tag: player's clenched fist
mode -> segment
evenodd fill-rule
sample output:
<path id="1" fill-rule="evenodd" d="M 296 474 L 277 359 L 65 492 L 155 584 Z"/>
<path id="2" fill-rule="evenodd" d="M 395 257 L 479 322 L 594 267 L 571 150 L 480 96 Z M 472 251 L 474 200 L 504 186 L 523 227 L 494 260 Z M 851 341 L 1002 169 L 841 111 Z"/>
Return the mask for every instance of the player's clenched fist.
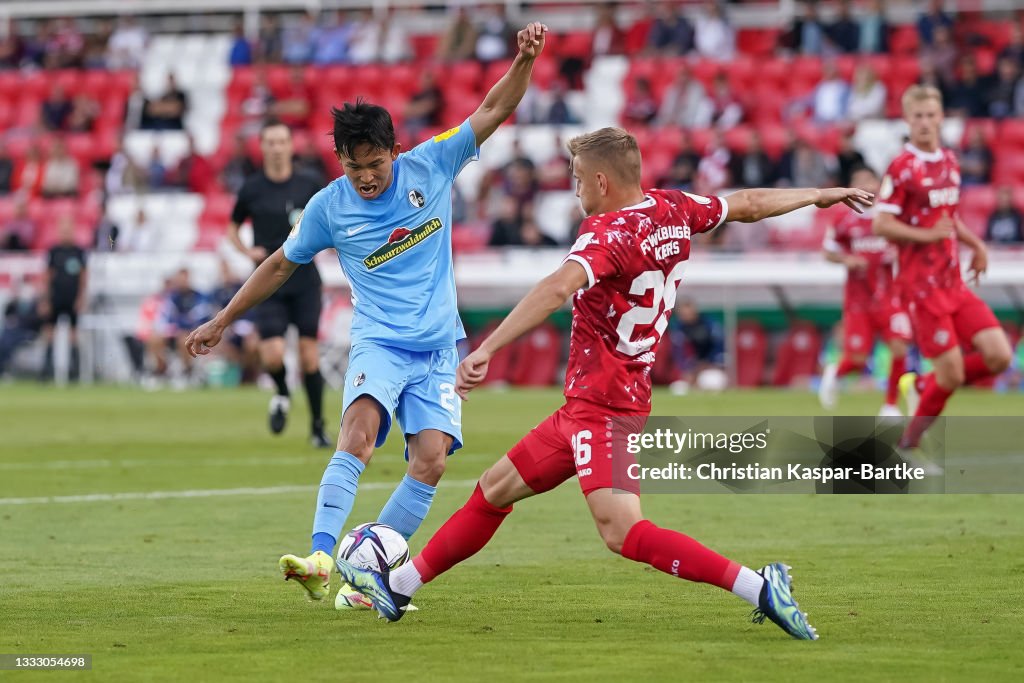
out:
<path id="1" fill-rule="evenodd" d="M 524 29 L 518 32 L 517 38 L 519 51 L 524 56 L 532 59 L 537 57 L 543 49 L 545 42 L 545 35 L 548 30 L 546 25 L 536 22 L 532 22 Z"/>
<path id="2" fill-rule="evenodd" d="M 466 357 L 457 368 L 456 379 L 456 392 L 463 400 L 467 399 L 468 392 L 480 384 L 486 376 L 491 355 L 484 350 L 478 349 Z"/>
<path id="3" fill-rule="evenodd" d="M 186 349 L 191 356 L 204 355 L 208 354 L 220 341 L 222 336 L 223 330 L 222 326 L 215 320 L 211 320 L 190 333 L 186 339 L 185 343 Z"/>

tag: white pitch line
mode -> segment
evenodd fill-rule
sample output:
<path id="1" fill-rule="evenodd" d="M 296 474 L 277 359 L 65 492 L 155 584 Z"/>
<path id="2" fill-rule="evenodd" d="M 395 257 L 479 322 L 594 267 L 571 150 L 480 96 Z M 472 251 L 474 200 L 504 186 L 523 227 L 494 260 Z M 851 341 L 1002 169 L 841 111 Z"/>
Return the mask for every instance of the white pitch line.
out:
<path id="1" fill-rule="evenodd" d="M 0 462 L 0 471 L 27 471 L 50 470 L 158 467 L 230 467 L 287 466 L 301 464 L 326 464 L 329 460 L 329 456 L 301 455 L 303 456 L 260 456 L 244 458 L 148 458 L 120 459 L 64 460 L 37 462 L 30 461 L 12 462 Z M 499 456 L 485 453 L 459 453 L 456 457 L 463 459 L 489 458 L 496 461 Z"/>
<path id="2" fill-rule="evenodd" d="M 317 487 L 309 485 L 283 485 L 285 486 L 236 488 L 230 489 L 201 489 L 174 491 L 128 492 L 116 493 L 102 493 L 75 495 L 14 498 L 0 498 L 0 506 L 5 505 L 69 504 L 80 503 L 200 498 L 254 495 L 274 495 L 298 493 L 314 493 Z M 398 482 L 367 482 L 359 486 L 359 490 L 385 490 L 394 488 Z M 475 484 L 477 480 L 443 480 L 439 485 L 444 488 L 467 487 Z"/>

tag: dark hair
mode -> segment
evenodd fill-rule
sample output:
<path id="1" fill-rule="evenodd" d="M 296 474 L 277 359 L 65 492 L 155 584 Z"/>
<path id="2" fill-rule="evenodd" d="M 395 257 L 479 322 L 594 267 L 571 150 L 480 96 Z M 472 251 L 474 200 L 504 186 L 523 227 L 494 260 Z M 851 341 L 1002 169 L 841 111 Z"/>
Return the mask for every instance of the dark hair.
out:
<path id="1" fill-rule="evenodd" d="M 280 126 L 286 128 L 291 136 L 291 130 L 290 126 L 280 119 L 274 118 L 266 118 L 261 125 L 259 133 L 259 138 L 262 140 L 264 132 L 269 129 Z"/>
<path id="2" fill-rule="evenodd" d="M 346 102 L 341 109 L 334 107 L 331 112 L 334 120 L 333 135 L 336 150 L 350 158 L 354 157 L 356 148 L 363 144 L 369 144 L 372 148 L 390 151 L 395 147 L 396 139 L 392 118 L 388 111 L 380 106 L 368 103 L 360 96 L 354 104 Z"/>
<path id="3" fill-rule="evenodd" d="M 878 174 L 872 167 L 864 163 L 856 163 L 850 168 L 849 172 L 849 176 L 852 178 L 853 175 L 859 172 L 868 172 L 873 176 L 877 178 Z"/>

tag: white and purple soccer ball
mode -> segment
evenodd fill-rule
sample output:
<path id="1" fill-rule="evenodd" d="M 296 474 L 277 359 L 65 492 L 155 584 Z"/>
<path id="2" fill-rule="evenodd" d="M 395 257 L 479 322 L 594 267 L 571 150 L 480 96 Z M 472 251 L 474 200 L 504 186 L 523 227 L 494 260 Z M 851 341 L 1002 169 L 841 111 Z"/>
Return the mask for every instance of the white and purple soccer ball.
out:
<path id="1" fill-rule="evenodd" d="M 394 529 L 384 524 L 372 522 L 359 525 L 342 538 L 338 548 L 338 558 L 360 568 L 380 572 L 390 571 L 409 561 L 410 553 L 408 545 L 404 537 Z M 366 609 L 371 606 L 370 602 L 365 596 L 343 585 L 336 598 L 335 605 L 336 609 Z"/>

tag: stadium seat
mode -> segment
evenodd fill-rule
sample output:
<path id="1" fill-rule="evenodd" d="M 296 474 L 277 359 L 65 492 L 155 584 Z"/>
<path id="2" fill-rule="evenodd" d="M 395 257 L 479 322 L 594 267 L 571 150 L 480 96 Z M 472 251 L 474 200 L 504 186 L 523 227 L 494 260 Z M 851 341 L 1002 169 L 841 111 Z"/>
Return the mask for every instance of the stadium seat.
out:
<path id="1" fill-rule="evenodd" d="M 736 335 L 736 363 L 737 385 L 741 387 L 756 387 L 762 385 L 767 357 L 767 337 L 761 325 L 755 321 L 748 320 L 739 322 Z"/>
<path id="2" fill-rule="evenodd" d="M 538 387 L 549 386 L 557 381 L 557 373 L 561 363 L 562 349 L 561 336 L 556 328 L 549 323 L 544 323 L 519 339 L 515 344 L 514 360 L 510 369 L 510 380 L 513 385 Z"/>
<path id="3" fill-rule="evenodd" d="M 788 330 L 778 350 L 772 381 L 773 386 L 792 386 L 805 381 L 816 374 L 821 343 L 820 334 L 813 324 L 803 321 L 797 321 Z"/>
<path id="4" fill-rule="evenodd" d="M 912 24 L 896 26 L 890 29 L 889 42 L 889 46 L 891 54 L 917 54 L 919 47 L 919 37 L 916 26 Z"/>
<path id="5" fill-rule="evenodd" d="M 738 50 L 742 53 L 756 57 L 768 57 L 774 54 L 779 41 L 780 31 L 775 28 L 745 28 L 738 31 L 736 40 Z"/>
<path id="6" fill-rule="evenodd" d="M 509 384 L 515 345 L 512 344 L 503 348 L 493 355 L 489 364 L 487 376 L 483 382 L 484 385 L 496 385 L 503 386 Z M 474 350 L 495 330 L 501 320 L 490 323 L 477 333 L 471 337 L 472 346 Z"/>
<path id="7" fill-rule="evenodd" d="M 679 379 L 681 374 L 674 361 L 674 346 L 677 341 L 671 337 L 675 336 L 670 331 L 665 336 L 657 351 L 654 364 L 651 370 L 651 377 L 653 384 L 665 386 Z M 683 338 L 681 343 L 689 343 Z"/>

